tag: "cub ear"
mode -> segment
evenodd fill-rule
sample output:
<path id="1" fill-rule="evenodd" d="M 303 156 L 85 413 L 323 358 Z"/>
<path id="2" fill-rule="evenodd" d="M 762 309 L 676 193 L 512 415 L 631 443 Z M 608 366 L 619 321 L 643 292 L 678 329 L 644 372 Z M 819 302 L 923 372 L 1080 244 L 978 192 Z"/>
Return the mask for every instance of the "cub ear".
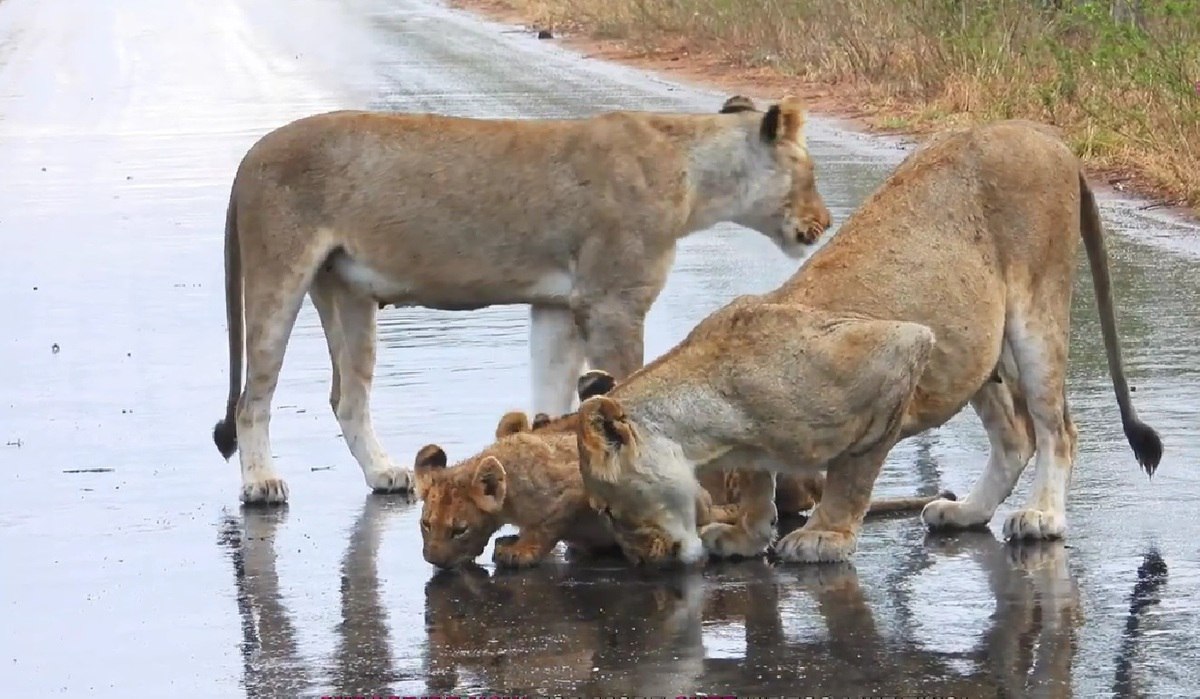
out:
<path id="1" fill-rule="evenodd" d="M 762 119 L 760 131 L 762 139 L 769 143 L 789 142 L 794 143 L 802 143 L 803 139 L 802 130 L 806 119 L 804 107 L 800 100 L 790 95 L 785 97 L 777 104 L 771 106 Z"/>
<path id="2" fill-rule="evenodd" d="M 727 99 L 722 106 L 719 113 L 726 114 L 748 111 L 756 111 L 756 107 L 752 99 L 748 97 L 740 95 L 736 95 Z"/>
<path id="3" fill-rule="evenodd" d="M 477 506 L 486 513 L 493 514 L 499 511 L 503 505 L 506 493 L 506 473 L 500 462 L 494 456 L 487 456 L 477 464 L 472 480 L 471 495 Z"/>
<path id="4" fill-rule="evenodd" d="M 437 472 L 446 468 L 447 458 L 443 449 L 435 444 L 428 444 L 420 449 L 416 456 L 414 465 L 415 492 L 418 499 L 422 499 L 430 483 Z"/>
<path id="5" fill-rule="evenodd" d="M 531 425 L 531 430 L 537 430 L 545 426 L 552 421 L 551 420 L 550 416 L 545 413 L 537 413 Z"/>
<path id="6" fill-rule="evenodd" d="M 616 383 L 615 378 L 610 374 L 601 370 L 591 370 L 580 376 L 577 382 L 577 392 L 581 403 L 594 396 L 606 394 L 612 390 Z"/>
<path id="7" fill-rule="evenodd" d="M 577 439 L 580 456 L 580 467 L 582 475 L 606 482 L 615 482 L 620 474 L 623 461 L 630 460 L 636 456 L 636 437 L 634 428 L 619 402 L 604 396 L 595 396 L 581 403 L 579 412 L 580 418 L 577 430 Z"/>
<path id="8" fill-rule="evenodd" d="M 499 440 L 517 433 L 530 431 L 530 425 L 527 417 L 523 411 L 511 411 L 504 414 L 501 418 L 495 430 L 495 438 Z"/>

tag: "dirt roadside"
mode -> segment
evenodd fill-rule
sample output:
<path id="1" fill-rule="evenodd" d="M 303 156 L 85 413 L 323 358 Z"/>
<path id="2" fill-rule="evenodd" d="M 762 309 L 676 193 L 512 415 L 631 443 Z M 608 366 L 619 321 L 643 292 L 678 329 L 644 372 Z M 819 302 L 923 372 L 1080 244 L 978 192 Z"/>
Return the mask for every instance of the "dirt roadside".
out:
<path id="1" fill-rule="evenodd" d="M 913 109 L 905 104 L 868 98 L 868 90 L 853 84 L 830 85 L 783 75 L 768 68 L 747 68 L 712 52 L 692 50 L 684 39 L 676 39 L 647 51 L 620 40 L 594 39 L 568 28 L 554 27 L 550 40 L 590 58 L 606 60 L 657 73 L 673 81 L 746 95 L 758 100 L 773 100 L 784 94 L 796 95 L 805 101 L 812 113 L 836 120 L 842 128 L 863 133 L 897 136 L 916 142 L 939 129 L 965 123 L 967 115 L 952 115 L 942 122 L 914 127 L 897 127 Z M 1185 206 L 1176 194 L 1154 184 L 1133 169 L 1085 164 L 1085 170 L 1095 189 L 1112 194 L 1144 200 L 1139 208 L 1160 210 L 1190 222 L 1200 222 L 1200 212 Z M 446 0 L 450 7 L 472 12 L 496 21 L 525 27 L 533 36 L 545 28 L 532 23 L 532 17 L 516 9 L 507 0 Z"/>

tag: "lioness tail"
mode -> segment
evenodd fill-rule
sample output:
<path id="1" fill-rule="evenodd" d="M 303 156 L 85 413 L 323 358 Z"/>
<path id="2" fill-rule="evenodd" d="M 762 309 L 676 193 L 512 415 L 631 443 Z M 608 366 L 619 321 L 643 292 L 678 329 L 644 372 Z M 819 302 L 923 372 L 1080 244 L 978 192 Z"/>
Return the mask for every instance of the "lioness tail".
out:
<path id="1" fill-rule="evenodd" d="M 240 254 L 240 246 L 236 220 L 237 215 L 235 195 L 231 192 L 225 224 L 225 287 L 227 314 L 230 380 L 225 417 L 216 423 L 213 430 L 213 440 L 222 456 L 228 460 L 237 449 L 236 411 L 242 382 L 243 326 L 243 285 Z"/>
<path id="2" fill-rule="evenodd" d="M 1153 428 L 1139 420 L 1131 399 L 1131 392 L 1126 379 L 1116 326 L 1107 254 L 1099 211 L 1093 194 L 1082 172 L 1079 176 L 1080 195 L 1081 233 L 1089 261 L 1107 359 L 1120 412 L 1124 433 L 1139 463 L 1148 476 L 1153 476 L 1161 459 L 1163 448 L 1160 436 Z"/>

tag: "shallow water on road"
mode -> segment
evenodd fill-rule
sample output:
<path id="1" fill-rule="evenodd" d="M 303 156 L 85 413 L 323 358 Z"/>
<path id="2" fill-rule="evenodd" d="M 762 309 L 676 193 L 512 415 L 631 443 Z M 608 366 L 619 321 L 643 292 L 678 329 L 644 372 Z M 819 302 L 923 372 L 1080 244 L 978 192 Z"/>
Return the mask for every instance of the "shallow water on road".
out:
<path id="1" fill-rule="evenodd" d="M 160 689 L 182 696 L 311 696 L 329 693 L 642 695 L 791 693 L 989 696 L 1185 696 L 1200 679 L 1200 527 L 1194 515 L 1200 484 L 1194 466 L 1200 453 L 1200 232 L 1121 202 L 1105 202 L 1121 333 L 1138 410 L 1163 436 L 1167 454 L 1153 482 L 1141 475 L 1120 430 L 1085 264 L 1077 284 L 1070 399 L 1081 436 L 1067 543 L 1009 549 L 988 533 L 929 540 L 915 517 L 869 523 L 852 566 L 810 568 L 733 563 L 684 574 L 642 574 L 612 563 L 496 574 L 489 564 L 464 575 L 437 575 L 420 557 L 417 503 L 369 494 L 328 407 L 330 364 L 315 313 L 306 305 L 289 346 L 271 425 L 275 456 L 291 490 L 291 506 L 274 513 L 239 509 L 237 462 L 224 463 L 211 443 L 211 426 L 223 411 L 227 377 L 221 241 L 226 198 L 237 161 L 258 136 L 292 118 L 327 109 L 365 107 L 489 116 L 565 116 L 615 108 L 715 110 L 724 98 L 588 59 L 421 0 L 106 2 L 1 0 L 0 10 L 0 280 L 9 335 L 0 352 L 5 399 L 0 402 L 0 629 L 0 685 L 21 696 L 58 691 L 110 696 Z M 528 405 L 527 310 L 513 306 L 463 314 L 413 309 L 383 311 L 373 410 L 382 441 L 402 463 L 431 440 L 459 459 L 486 444 L 501 412 Z M 732 296 L 772 289 L 797 267 L 760 236 L 729 225 L 687 240 L 648 322 L 647 360 L 661 353 Z M 896 447 L 876 490 L 883 495 L 968 489 L 986 459 L 986 438 L 968 410 L 944 427 Z M 905 153 L 895 144 L 850 134 L 814 117 L 808 128 L 822 192 L 839 224 Z M 1027 475 L 991 525 L 1022 503 L 1033 476 Z"/>

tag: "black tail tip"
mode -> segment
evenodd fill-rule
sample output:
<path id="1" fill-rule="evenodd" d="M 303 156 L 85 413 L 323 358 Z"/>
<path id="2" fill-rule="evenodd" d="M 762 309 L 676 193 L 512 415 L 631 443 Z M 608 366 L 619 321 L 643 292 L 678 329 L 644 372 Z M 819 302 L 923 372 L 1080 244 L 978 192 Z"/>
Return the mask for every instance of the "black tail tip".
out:
<path id="1" fill-rule="evenodd" d="M 957 495 L 953 491 L 949 490 L 943 490 L 938 494 L 938 498 L 950 501 L 958 501 Z"/>
<path id="2" fill-rule="evenodd" d="M 222 420 L 216 423 L 213 430 L 213 439 L 216 446 L 223 457 L 227 460 L 237 451 L 237 439 L 236 424 L 232 421 Z"/>
<path id="3" fill-rule="evenodd" d="M 1152 477 L 1158 468 L 1163 452 L 1163 447 L 1161 439 L 1157 432 L 1147 424 L 1135 420 L 1125 425 L 1124 430 L 1128 440 L 1140 465 L 1148 476 Z"/>

